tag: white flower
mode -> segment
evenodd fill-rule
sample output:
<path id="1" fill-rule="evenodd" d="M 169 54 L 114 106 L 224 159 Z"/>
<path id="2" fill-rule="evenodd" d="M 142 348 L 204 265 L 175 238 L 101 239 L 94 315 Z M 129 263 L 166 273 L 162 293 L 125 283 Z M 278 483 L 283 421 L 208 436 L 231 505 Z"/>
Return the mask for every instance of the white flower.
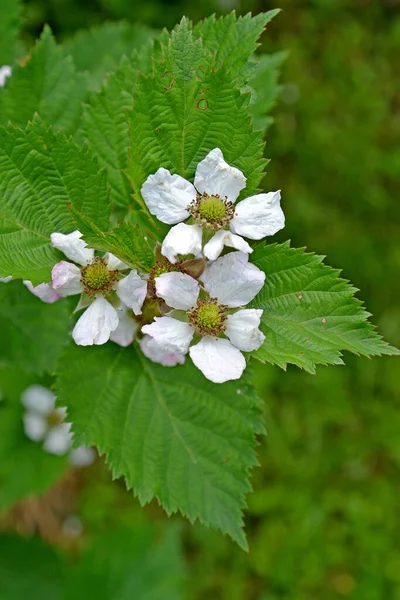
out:
<path id="1" fill-rule="evenodd" d="M 156 345 L 166 353 L 189 354 L 194 363 L 206 377 L 215 383 L 222 383 L 226 381 L 239 378 L 245 369 L 246 363 L 241 351 L 247 352 L 258 349 L 266 338 L 259 329 L 262 310 L 241 308 L 252 300 L 262 288 L 265 280 L 265 274 L 254 265 L 248 262 L 248 255 L 241 252 L 233 252 L 218 259 L 209 265 L 202 276 L 203 289 L 198 282 L 185 273 L 177 272 L 164 273 L 155 279 L 157 295 L 165 301 L 168 306 L 175 310 L 168 315 L 156 318 L 153 324 L 142 326 L 142 332 L 152 337 Z M 192 345 L 194 336 L 201 337 L 200 341 Z"/>
<path id="2" fill-rule="evenodd" d="M 148 335 L 145 335 L 139 343 L 141 349 L 144 355 L 151 360 L 164 366 L 171 367 L 175 366 L 178 364 L 184 364 L 185 360 L 185 356 L 178 352 L 171 352 L 163 348 L 155 339 Z"/>
<path id="3" fill-rule="evenodd" d="M 4 87 L 7 79 L 12 75 L 12 69 L 9 65 L 5 65 L 1 67 L 0 68 L 0 88 Z"/>
<path id="4" fill-rule="evenodd" d="M 13 279 L 12 276 L 7 276 L 5 277 L 0 277 L 0 283 L 7 283 L 11 281 Z"/>
<path id="5" fill-rule="evenodd" d="M 119 345 L 123 347 L 129 346 L 133 341 L 136 333 L 139 326 L 137 322 L 134 318 L 132 313 L 126 306 L 122 305 L 120 309 L 117 310 L 118 318 L 119 320 L 117 328 L 111 332 L 110 340 Z"/>
<path id="6" fill-rule="evenodd" d="M 31 293 L 40 299 L 44 302 L 50 304 L 55 302 L 61 298 L 62 296 L 54 290 L 51 283 L 44 283 L 34 286 L 29 280 L 24 280 L 23 283 Z"/>
<path id="7" fill-rule="evenodd" d="M 40 385 L 32 385 L 23 392 L 21 400 L 25 408 L 25 413 L 23 417 L 23 422 L 25 434 L 33 441 L 38 442 L 43 442 L 43 449 L 49 453 L 60 456 L 64 455 L 70 452 L 69 456 L 69 460 L 72 465 L 81 467 L 90 465 L 95 459 L 96 455 L 92 448 L 86 448 L 82 446 L 76 449 L 71 449 L 72 444 L 71 423 L 65 422 L 66 412 L 66 408 L 56 408 L 55 405 L 56 398 L 52 391 Z"/>
<path id="8" fill-rule="evenodd" d="M 215 260 L 226 246 L 248 253 L 252 253 L 252 248 L 241 236 L 256 240 L 273 235 L 284 227 L 285 220 L 280 204 L 280 191 L 265 193 L 249 197 L 235 205 L 240 192 L 246 186 L 246 178 L 240 170 L 227 164 L 220 149 L 216 147 L 198 164 L 193 184 L 176 174 L 171 174 L 167 169 L 161 168 L 154 174 L 150 175 L 142 186 L 141 193 L 151 213 L 164 223 L 174 225 L 164 240 L 161 251 L 173 264 L 177 259 L 177 255 L 199 254 L 202 244 L 200 226 L 210 232 L 215 232 L 204 247 L 204 255 L 211 260 Z M 181 222 L 191 217 L 198 223 L 182 226 Z"/>
<path id="9" fill-rule="evenodd" d="M 110 253 L 101 258 L 95 257 L 94 250 L 87 247 L 79 230 L 70 234 L 52 233 L 51 238 L 52 245 L 61 251 L 77 265 L 66 261 L 61 261 L 54 266 L 52 272 L 52 285 L 58 294 L 64 296 L 84 294 L 76 309 L 87 308 L 76 324 L 72 334 L 73 338 L 78 345 L 100 345 L 108 341 L 114 332 L 114 341 L 127 345 L 129 337 L 134 334 L 133 321 L 128 328 L 124 312 L 128 307 L 137 315 L 141 314 L 141 308 L 147 293 L 147 282 L 139 276 L 136 270 L 126 271 L 130 268 L 119 259 Z M 118 304 L 114 306 L 110 301 L 114 294 Z"/>

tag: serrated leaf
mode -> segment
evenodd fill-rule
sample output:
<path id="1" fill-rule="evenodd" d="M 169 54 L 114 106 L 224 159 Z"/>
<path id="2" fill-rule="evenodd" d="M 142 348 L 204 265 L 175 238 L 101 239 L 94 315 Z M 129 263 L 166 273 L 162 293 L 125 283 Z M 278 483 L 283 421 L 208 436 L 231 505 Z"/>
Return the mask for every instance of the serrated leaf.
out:
<path id="1" fill-rule="evenodd" d="M 134 111 L 128 112 L 131 140 L 129 174 L 137 199 L 144 180 L 162 166 L 189 179 L 193 178 L 198 163 L 211 150 L 216 147 L 221 148 L 227 161 L 242 170 L 247 178 L 246 196 L 257 192 L 265 164 L 261 134 L 253 131 L 249 116 L 249 94 L 242 94 L 235 88 L 233 75 L 224 68 L 215 68 L 214 56 L 204 50 L 200 40 L 195 40 L 187 20 L 183 19 L 178 28 L 172 32 L 168 45 L 161 60 L 155 63 L 153 75 L 139 76 L 134 93 Z"/>
<path id="2" fill-rule="evenodd" d="M 314 373 L 316 364 L 343 364 L 341 351 L 346 350 L 363 356 L 400 354 L 400 352 L 383 341 L 368 321 L 370 314 L 364 309 L 362 304 L 354 295 L 358 290 L 339 277 L 340 271 L 323 264 L 323 257 L 308 253 L 303 249 L 293 249 L 287 244 L 260 246 L 253 252 L 251 261 L 267 274 L 265 286 L 251 304 L 255 307 L 263 309 L 261 328 L 266 336 L 266 340 L 262 347 L 253 354 L 259 360 L 276 364 L 285 369 L 289 362 Z"/>
<path id="3" fill-rule="evenodd" d="M 0 10 L 0 67 L 4 65 L 13 63 L 17 56 L 17 49 L 18 45 L 17 41 L 20 24 L 20 12 L 21 8 L 19 0 L 2 0 Z"/>
<path id="4" fill-rule="evenodd" d="M 128 221 L 122 222 L 109 231 L 104 232 L 91 221 L 78 211 L 71 206 L 70 209 L 73 215 L 77 227 L 81 232 L 88 246 L 97 250 L 105 252 L 110 252 L 119 258 L 128 265 L 143 271 L 149 271 L 154 264 L 154 252 L 149 239 L 144 231 L 138 225 Z"/>
<path id="5" fill-rule="evenodd" d="M 264 54 L 258 57 L 259 61 L 256 67 L 251 81 L 252 99 L 250 107 L 253 123 L 255 129 L 265 131 L 273 120 L 269 114 L 275 103 L 281 91 L 281 87 L 278 82 L 281 65 L 287 56 L 286 51 L 272 54 Z"/>
<path id="6" fill-rule="evenodd" d="M 60 362 L 58 379 L 56 385 L 59 402 L 67 407 L 77 443 L 97 446 L 104 453 L 115 477 L 125 476 L 127 488 L 132 488 L 143 505 L 156 498 L 169 515 L 179 511 L 189 518 L 228 533 L 242 548 L 247 547 L 242 527 L 242 511 L 245 506 L 245 495 L 250 489 L 248 470 L 257 463 L 255 453 L 255 434 L 263 431 L 258 399 L 247 385 L 231 383 L 216 386 L 210 382 L 188 361 L 184 366 L 168 369 L 149 361 L 134 347 L 123 349 L 109 344 L 101 347 L 81 348 L 77 346 L 70 347 Z"/>
<path id="7" fill-rule="evenodd" d="M 107 229 L 109 220 L 109 203 L 107 195 L 105 172 L 100 173 L 96 162 L 87 148 L 81 148 L 60 132 L 56 133 L 49 129 L 36 117 L 25 131 L 12 127 L 0 128 L 0 275 L 31 280 L 35 285 L 51 279 L 51 269 L 58 260 L 62 260 L 63 255 L 51 247 L 49 237 L 52 232 L 71 233 L 76 227 L 66 203 L 72 204 L 100 227 Z"/>
<path id="8" fill-rule="evenodd" d="M 56 45 L 49 28 L 45 27 L 44 31 L 29 57 L 21 64 L 15 65 L 12 77 L 7 81 L 7 85 L 0 90 L 0 124 L 6 125 L 9 121 L 15 125 L 25 127 L 28 121 L 37 113 L 55 128 L 61 128 L 68 133 L 74 133 L 79 125 L 82 109 L 82 103 L 86 96 L 87 81 L 85 74 L 77 73 L 72 58 L 64 55 L 63 50 Z"/>
<path id="9" fill-rule="evenodd" d="M 54 372 L 56 364 L 66 342 L 69 330 L 69 317 L 67 303 L 60 301 L 49 305 L 44 303 L 27 290 L 21 282 L 11 282 L 7 283 L 0 283 L 0 360 L 9 361 L 28 372 L 34 372 L 38 374 Z"/>

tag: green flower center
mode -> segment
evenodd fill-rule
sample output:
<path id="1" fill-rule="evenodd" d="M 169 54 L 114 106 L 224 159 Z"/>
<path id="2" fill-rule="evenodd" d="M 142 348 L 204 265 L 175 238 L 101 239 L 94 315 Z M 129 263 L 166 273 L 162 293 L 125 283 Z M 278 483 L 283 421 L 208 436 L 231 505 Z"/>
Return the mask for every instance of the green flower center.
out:
<path id="1" fill-rule="evenodd" d="M 214 223 L 223 219 L 226 215 L 226 206 L 223 200 L 215 196 L 209 196 L 211 197 L 202 198 L 200 201 L 198 210 L 200 217 L 211 223 Z"/>
<path id="2" fill-rule="evenodd" d="M 218 304 L 216 299 L 211 298 L 207 301 L 199 300 L 196 307 L 189 314 L 189 321 L 199 335 L 212 335 L 217 336 L 225 329 L 226 313 L 226 306 Z"/>
<path id="3" fill-rule="evenodd" d="M 194 219 L 202 225 L 214 230 L 218 230 L 223 228 L 227 228 L 235 213 L 235 208 L 233 203 L 226 198 L 220 198 L 218 194 L 210 196 L 205 193 L 201 195 L 199 193 L 196 199 L 187 207 Z"/>
<path id="4" fill-rule="evenodd" d="M 96 257 L 90 264 L 81 269 L 81 280 L 86 294 L 92 297 L 99 293 L 107 294 L 111 292 L 114 284 L 118 277 L 118 270 L 109 270 L 105 261 L 103 258 Z"/>

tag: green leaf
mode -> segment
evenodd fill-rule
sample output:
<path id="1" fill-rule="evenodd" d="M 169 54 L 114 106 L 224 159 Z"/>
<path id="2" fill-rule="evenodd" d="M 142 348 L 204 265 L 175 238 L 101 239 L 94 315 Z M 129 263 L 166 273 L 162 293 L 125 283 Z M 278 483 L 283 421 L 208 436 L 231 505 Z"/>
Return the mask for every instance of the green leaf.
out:
<path id="1" fill-rule="evenodd" d="M 244 16 L 237 18 L 235 12 L 229 14 L 218 19 L 213 15 L 197 24 L 193 30 L 193 35 L 196 39 L 201 38 L 205 48 L 215 54 L 215 62 L 217 67 L 224 65 L 224 69 L 230 69 L 233 75 L 239 77 L 242 84 L 247 82 L 255 65 L 248 62 L 250 57 L 260 45 L 258 41 L 266 26 L 281 10 L 276 9 L 253 16 L 249 13 Z"/>
<path id="2" fill-rule="evenodd" d="M 104 453 L 115 477 L 125 476 L 128 489 L 132 487 L 142 505 L 156 497 L 169 515 L 179 511 L 190 519 L 218 529 L 230 535 L 241 547 L 246 548 L 246 542 L 242 527 L 242 511 L 245 506 L 245 494 L 250 490 L 249 469 L 257 463 L 255 452 L 255 434 L 264 431 L 260 414 L 260 401 L 246 384 L 228 383 L 216 386 L 207 380 L 189 361 L 183 366 L 169 369 L 148 361 L 136 347 L 124 349 L 108 344 L 101 347 L 81 348 L 77 346 L 70 347 L 60 362 L 56 389 L 60 404 L 67 406 L 77 443 L 97 446 Z"/>
<path id="3" fill-rule="evenodd" d="M 253 124 L 255 129 L 265 131 L 273 120 L 269 114 L 275 103 L 281 91 L 281 87 L 278 82 L 281 65 L 287 56 L 286 51 L 272 54 L 264 54 L 258 57 L 259 61 L 256 67 L 251 81 L 252 97 L 250 108 L 252 115 Z"/>
<path id="4" fill-rule="evenodd" d="M 63 46 L 65 54 L 73 57 L 77 69 L 81 71 L 90 71 L 90 84 L 95 87 L 101 83 L 107 72 L 117 67 L 121 60 L 122 56 L 130 57 L 134 50 L 138 50 L 156 35 L 154 31 L 142 24 L 133 24 L 125 22 L 108 22 L 90 29 L 80 31 L 72 38 L 64 42 Z"/>
<path id="5" fill-rule="evenodd" d="M 7 124 L 9 120 L 15 125 L 24 127 L 36 112 L 55 128 L 61 128 L 68 133 L 73 133 L 77 130 L 81 117 L 82 103 L 86 95 L 87 82 L 84 74 L 76 72 L 72 58 L 64 55 L 63 50 L 56 45 L 49 28 L 45 27 L 44 31 L 27 61 L 14 67 L 12 77 L 7 81 L 7 85 L 0 90 L 0 124 Z"/>
<path id="6" fill-rule="evenodd" d="M 154 251 L 145 232 L 138 225 L 128 221 L 122 222 L 109 231 L 104 232 L 91 221 L 78 211 L 71 206 L 70 209 L 74 217 L 76 225 L 79 230 L 83 234 L 83 238 L 90 247 L 103 252 L 110 252 L 132 267 L 145 271 L 150 271 L 154 263 Z"/>
<path id="7" fill-rule="evenodd" d="M 87 148 L 81 148 L 71 139 L 59 132 L 55 134 L 36 117 L 24 132 L 13 127 L 0 128 L 0 275 L 31 280 L 35 285 L 51 279 L 51 270 L 55 263 L 62 259 L 63 255 L 51 247 L 49 237 L 52 232 L 71 233 L 76 227 L 66 203 L 72 204 L 100 227 L 107 229 L 109 221 L 109 203 L 107 195 L 105 172 L 99 173 L 97 163 Z"/>
<path id="8" fill-rule="evenodd" d="M 242 94 L 234 86 L 234 77 L 227 69 L 215 67 L 215 56 L 203 49 L 201 40 L 195 40 L 187 20 L 183 19 L 178 28 L 172 32 L 168 45 L 161 60 L 155 63 L 153 75 L 139 76 L 135 90 L 134 112 L 128 112 L 131 140 L 129 175 L 137 198 L 144 180 L 162 166 L 191 180 L 194 176 L 197 164 L 211 150 L 216 147 L 221 148 L 227 161 L 242 170 L 247 178 L 247 187 L 243 194 L 250 195 L 256 192 L 266 163 L 263 157 L 263 144 L 261 134 L 253 132 L 249 116 L 249 94 Z"/>
<path id="9" fill-rule="evenodd" d="M 316 364 L 343 364 L 341 351 L 346 350 L 363 356 L 400 354 L 398 350 L 385 343 L 368 321 L 370 314 L 364 309 L 361 301 L 353 296 L 358 290 L 339 277 L 340 271 L 323 264 L 323 257 L 308 253 L 301 249 L 293 249 L 287 243 L 279 245 L 259 246 L 252 255 L 252 262 L 267 274 L 265 286 L 253 301 L 252 306 L 263 309 L 262 323 L 261 327 L 266 337 L 264 345 L 252 355 L 262 361 L 276 364 L 285 369 L 290 362 L 314 374 Z"/>
<path id="10" fill-rule="evenodd" d="M 17 42 L 20 24 L 20 4 L 19 0 L 2 0 L 0 10 L 0 66 L 13 64 L 17 57 L 18 47 L 18 42 Z"/>
<path id="11" fill-rule="evenodd" d="M 0 283 L 0 360 L 9 361 L 28 372 L 34 372 L 38 374 L 54 372 L 56 364 L 66 342 L 70 326 L 68 306 L 63 300 L 50 304 L 46 304 L 29 292 L 21 282 L 9 282 L 8 284 Z"/>

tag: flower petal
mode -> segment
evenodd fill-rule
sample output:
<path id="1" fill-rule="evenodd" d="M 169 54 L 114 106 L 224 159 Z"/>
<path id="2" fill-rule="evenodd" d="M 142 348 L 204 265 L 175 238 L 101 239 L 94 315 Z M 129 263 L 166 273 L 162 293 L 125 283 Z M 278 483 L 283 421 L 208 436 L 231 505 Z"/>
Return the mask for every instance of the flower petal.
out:
<path id="1" fill-rule="evenodd" d="M 225 245 L 247 253 L 252 253 L 253 249 L 244 239 L 237 235 L 233 234 L 229 231 L 221 230 L 214 234 L 214 235 L 204 247 L 204 255 L 210 260 L 215 260 L 219 257 Z"/>
<path id="2" fill-rule="evenodd" d="M 263 311 L 255 309 L 242 309 L 233 314 L 227 316 L 225 333 L 235 347 L 243 351 L 249 352 L 258 349 L 263 343 L 265 339 L 264 334 L 259 330 L 260 321 Z"/>
<path id="3" fill-rule="evenodd" d="M 155 317 L 153 324 L 142 326 L 142 332 L 151 336 L 159 346 L 163 352 L 168 353 L 170 352 L 182 354 L 186 354 L 194 334 L 194 329 L 187 323 L 179 321 L 174 318 L 164 316 L 162 317 Z"/>
<path id="4" fill-rule="evenodd" d="M 246 185 L 246 178 L 241 171 L 225 162 L 222 152 L 219 148 L 215 148 L 198 164 L 195 177 L 194 184 L 197 190 L 201 193 L 206 193 L 212 195 L 218 194 L 221 198 L 227 197 L 230 202 L 235 202 L 240 192 Z"/>
<path id="5" fill-rule="evenodd" d="M 185 355 L 175 352 L 167 352 L 157 343 L 155 339 L 146 334 L 140 342 L 140 347 L 144 355 L 151 360 L 164 366 L 171 367 L 175 366 L 178 364 L 184 364 L 185 360 Z"/>
<path id="6" fill-rule="evenodd" d="M 44 302 L 50 304 L 55 302 L 60 299 L 62 295 L 56 292 L 52 287 L 51 283 L 44 283 L 34 286 L 29 280 L 24 280 L 23 282 L 28 289 L 32 294 L 36 296 Z"/>
<path id="7" fill-rule="evenodd" d="M 43 440 L 45 436 L 48 429 L 46 418 L 42 415 L 28 412 L 23 417 L 23 421 L 24 431 L 27 437 L 35 442 Z"/>
<path id="8" fill-rule="evenodd" d="M 233 252 L 219 258 L 208 266 L 202 276 L 202 280 L 205 288 L 211 297 L 217 298 L 220 303 L 232 308 L 243 306 L 250 302 L 263 287 L 265 279 L 265 273 L 252 264 L 248 262 L 248 255 L 242 252 Z"/>
<path id="9" fill-rule="evenodd" d="M 129 274 L 118 282 L 115 287 L 116 292 L 120 299 L 127 307 L 132 309 L 136 316 L 142 313 L 141 309 L 147 294 L 147 281 L 141 278 L 138 274 L 136 270 L 132 270 Z"/>
<path id="10" fill-rule="evenodd" d="M 0 277 L 0 283 L 6 283 L 10 282 L 13 278 L 11 275 L 10 276 L 4 277 Z"/>
<path id="11" fill-rule="evenodd" d="M 107 252 L 104 257 L 106 261 L 107 267 L 111 270 L 124 270 L 129 269 L 129 266 L 117 257 L 111 253 Z"/>
<path id="12" fill-rule="evenodd" d="M 48 452 L 56 455 L 61 456 L 65 454 L 70 450 L 72 443 L 72 436 L 70 431 L 71 423 L 63 423 L 51 428 L 46 436 L 43 447 Z"/>
<path id="13" fill-rule="evenodd" d="M 172 308 L 180 310 L 187 310 L 191 308 L 196 304 L 200 289 L 198 282 L 193 278 L 185 273 L 177 272 L 172 272 L 170 273 L 164 273 L 155 279 L 156 289 L 157 296 L 165 300 L 166 304 Z"/>
<path id="14" fill-rule="evenodd" d="M 126 309 L 117 310 L 119 321 L 118 327 L 111 333 L 110 338 L 111 341 L 123 347 L 129 346 L 133 341 L 136 332 L 138 328 L 138 323 L 134 320 L 133 316 L 126 311 Z"/>
<path id="15" fill-rule="evenodd" d="M 161 168 L 156 173 L 149 176 L 141 188 L 141 193 L 150 212 L 154 215 L 161 221 L 168 224 L 175 224 L 187 219 L 190 213 L 187 208 L 192 201 L 196 199 L 196 190 L 192 184 L 177 174 L 172 175 L 167 169 Z"/>
<path id="16" fill-rule="evenodd" d="M 162 244 L 161 252 L 163 256 L 167 257 L 170 262 L 174 264 L 177 260 L 176 257 L 178 254 L 183 255 L 199 255 L 202 249 L 202 229 L 197 225 L 188 225 L 183 223 L 179 223 L 170 229 Z"/>
<path id="17" fill-rule="evenodd" d="M 94 250 L 87 247 L 86 242 L 81 239 L 82 234 L 77 230 L 67 235 L 60 233 L 52 233 L 50 237 L 53 247 L 63 252 L 65 256 L 74 262 L 84 266 L 93 260 L 94 256 Z"/>
<path id="18" fill-rule="evenodd" d="M 233 232 L 246 237 L 250 239 L 259 240 L 267 236 L 272 236 L 284 227 L 285 223 L 285 217 L 280 205 L 280 190 L 276 191 L 252 196 L 238 203 L 236 207 L 235 215 L 230 224 L 230 227 Z"/>
<path id="19" fill-rule="evenodd" d="M 92 448 L 87 448 L 83 446 L 71 450 L 69 458 L 69 463 L 76 467 L 86 467 L 92 464 L 96 459 L 96 451 Z"/>
<path id="20" fill-rule="evenodd" d="M 5 66 L 0 67 L 0 88 L 4 87 L 7 79 L 12 75 L 12 70 L 11 66 L 7 65 L 3 65 Z"/>
<path id="21" fill-rule="evenodd" d="M 105 343 L 109 340 L 111 332 L 117 329 L 119 322 L 117 311 L 103 296 L 99 296 L 94 301 L 84 312 L 77 322 L 72 332 L 72 336 L 76 344 L 84 346 L 93 345 L 100 345 Z"/>
<path id="22" fill-rule="evenodd" d="M 52 270 L 52 286 L 55 291 L 64 296 L 79 294 L 83 291 L 84 287 L 81 281 L 81 270 L 75 265 L 66 261 L 61 261 L 54 266 Z"/>
<path id="23" fill-rule="evenodd" d="M 231 344 L 228 340 L 221 338 L 217 338 L 210 336 L 206 336 L 197 344 L 189 349 L 189 353 L 192 360 L 196 367 L 203 373 L 206 378 L 215 383 L 222 383 L 240 378 L 246 366 L 246 362 L 240 351 Z"/>
<path id="24" fill-rule="evenodd" d="M 55 396 L 51 390 L 40 385 L 34 384 L 25 389 L 21 396 L 21 401 L 25 408 L 45 416 L 49 414 L 54 409 L 55 401 Z"/>

